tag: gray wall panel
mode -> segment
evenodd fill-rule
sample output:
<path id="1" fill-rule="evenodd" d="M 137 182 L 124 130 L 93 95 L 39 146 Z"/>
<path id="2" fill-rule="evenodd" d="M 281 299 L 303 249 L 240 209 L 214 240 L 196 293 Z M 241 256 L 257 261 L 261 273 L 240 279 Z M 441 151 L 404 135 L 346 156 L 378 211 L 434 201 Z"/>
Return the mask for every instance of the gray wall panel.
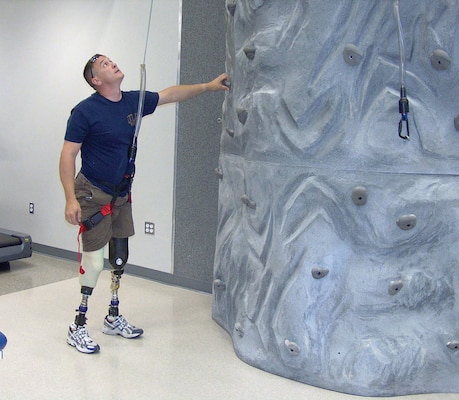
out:
<path id="1" fill-rule="evenodd" d="M 202 96 L 180 104 L 178 112 L 177 152 L 175 184 L 175 228 L 174 251 L 174 274 L 180 276 L 209 283 L 212 281 L 217 221 L 218 191 L 218 181 L 213 171 L 218 165 L 221 125 L 217 121 L 222 114 L 223 93 L 207 93 Z M 225 1 L 203 0 L 183 0 L 180 83 L 193 83 L 209 81 L 225 70 Z"/>

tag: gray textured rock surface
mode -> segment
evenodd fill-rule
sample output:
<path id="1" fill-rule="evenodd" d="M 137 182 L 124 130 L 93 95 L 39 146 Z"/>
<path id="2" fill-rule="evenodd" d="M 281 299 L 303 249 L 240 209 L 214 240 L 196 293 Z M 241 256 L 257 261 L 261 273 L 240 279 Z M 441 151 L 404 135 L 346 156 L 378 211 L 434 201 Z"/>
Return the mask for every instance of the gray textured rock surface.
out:
<path id="1" fill-rule="evenodd" d="M 267 371 L 313 385 L 358 395 L 385 396 L 433 392 L 459 392 L 459 259 L 458 255 L 459 195 L 459 99 L 458 2 L 451 0 L 400 0 L 400 12 L 406 50 L 406 85 L 409 102 L 410 142 L 398 137 L 400 81 L 400 51 L 392 0 L 227 0 L 227 70 L 231 77 L 231 90 L 225 101 L 220 163 L 219 221 L 214 273 L 213 318 L 231 335 L 237 355 L 246 362 Z"/>

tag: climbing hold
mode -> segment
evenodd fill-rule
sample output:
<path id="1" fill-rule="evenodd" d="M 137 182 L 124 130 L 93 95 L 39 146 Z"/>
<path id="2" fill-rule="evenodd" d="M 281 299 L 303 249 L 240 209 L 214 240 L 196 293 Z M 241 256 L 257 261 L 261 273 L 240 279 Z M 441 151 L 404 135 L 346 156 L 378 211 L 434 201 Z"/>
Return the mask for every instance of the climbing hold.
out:
<path id="1" fill-rule="evenodd" d="M 227 8 L 232 17 L 233 15 L 234 17 L 236 7 L 236 3 L 235 0 L 228 0 L 227 3 Z"/>
<path id="2" fill-rule="evenodd" d="M 226 127 L 226 131 L 228 135 L 232 138 L 234 137 L 234 130 L 227 128 Z"/>
<path id="3" fill-rule="evenodd" d="M 400 280 L 396 280 L 398 281 L 391 281 L 389 286 L 389 290 L 388 290 L 390 295 L 395 295 L 399 293 L 403 286 L 403 282 Z"/>
<path id="4" fill-rule="evenodd" d="M 3 350 L 6 346 L 7 342 L 7 339 L 5 335 L 1 332 L 0 333 L 0 359 L 4 358 L 3 357 Z"/>
<path id="5" fill-rule="evenodd" d="M 241 324 L 238 321 L 235 325 L 235 331 L 237 332 L 238 336 L 242 338 L 244 335 L 244 331 Z"/>
<path id="6" fill-rule="evenodd" d="M 358 206 L 362 206 L 366 204 L 368 196 L 367 190 L 366 188 L 361 186 L 358 186 L 353 189 L 351 197 L 353 202 Z"/>
<path id="7" fill-rule="evenodd" d="M 329 272 L 329 270 L 325 268 L 320 268 L 316 267 L 312 269 L 312 276 L 316 279 L 320 279 L 325 277 Z"/>
<path id="8" fill-rule="evenodd" d="M 363 56 L 362 52 L 354 45 L 352 44 L 347 44 L 344 49 L 343 51 L 343 55 L 345 62 L 349 65 L 354 66 L 360 64 L 361 60 L 362 60 Z"/>
<path id="9" fill-rule="evenodd" d="M 459 341 L 452 341 L 447 343 L 447 347 L 452 350 L 459 350 Z"/>
<path id="10" fill-rule="evenodd" d="M 224 282 L 220 279 L 215 279 L 214 282 L 214 288 L 220 290 L 225 290 L 226 288 L 226 286 Z"/>
<path id="11" fill-rule="evenodd" d="M 454 120 L 455 129 L 458 131 L 459 131 L 459 115 L 457 115 Z"/>
<path id="12" fill-rule="evenodd" d="M 215 168 L 215 175 L 220 179 L 224 178 L 223 177 L 223 173 L 221 169 L 219 168 Z"/>
<path id="13" fill-rule="evenodd" d="M 285 340 L 284 344 L 292 355 L 298 355 L 301 351 L 300 347 L 294 342 L 290 342 L 289 340 Z"/>
<path id="14" fill-rule="evenodd" d="M 245 53 L 247 58 L 251 60 L 253 60 L 255 56 L 256 49 L 253 47 L 246 46 L 245 48 L 244 46 L 244 53 Z"/>
<path id="15" fill-rule="evenodd" d="M 224 86 L 229 87 L 227 88 L 231 89 L 231 82 L 228 80 L 223 80 L 222 82 Z"/>
<path id="16" fill-rule="evenodd" d="M 248 113 L 246 109 L 238 107 L 236 110 L 238 118 L 239 121 L 243 124 L 245 124 L 248 116 Z"/>
<path id="17" fill-rule="evenodd" d="M 403 230 L 409 230 L 415 227 L 417 222 L 417 217 L 413 214 L 407 214 L 409 215 L 404 215 L 400 217 L 397 221 L 397 225 Z"/>
<path id="18" fill-rule="evenodd" d="M 432 66 L 437 70 L 445 70 L 449 68 L 451 64 L 452 61 L 449 55 L 444 51 L 440 49 L 436 49 L 432 54 L 430 59 L 431 61 Z"/>
<path id="19" fill-rule="evenodd" d="M 249 198 L 245 193 L 241 198 L 241 201 L 247 206 L 252 209 L 256 209 L 256 203 Z"/>

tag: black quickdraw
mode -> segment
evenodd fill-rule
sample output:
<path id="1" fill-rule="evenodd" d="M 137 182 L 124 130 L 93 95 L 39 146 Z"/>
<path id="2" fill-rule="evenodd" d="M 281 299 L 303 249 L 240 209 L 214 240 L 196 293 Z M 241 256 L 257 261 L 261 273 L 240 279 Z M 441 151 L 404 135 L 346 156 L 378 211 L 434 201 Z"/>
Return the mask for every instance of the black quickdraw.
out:
<path id="1" fill-rule="evenodd" d="M 393 5 L 393 10 L 397 26 L 397 30 L 399 45 L 399 64 L 400 88 L 399 111 L 401 118 L 399 122 L 398 129 L 398 135 L 401 139 L 408 140 L 410 139 L 409 123 L 408 119 L 409 105 L 408 98 L 406 97 L 405 76 L 405 49 L 403 33 L 403 29 L 400 16 L 399 4 L 399 0 L 394 0 Z M 404 135 L 402 134 L 403 130 L 403 122 L 406 126 L 406 134 Z"/>
<path id="2" fill-rule="evenodd" d="M 400 122 L 399 120 L 398 134 L 401 139 L 408 140 L 410 139 L 409 125 L 408 116 L 409 108 L 409 104 L 408 100 L 406 96 L 406 91 L 404 87 L 401 87 L 400 91 L 399 110 L 401 117 Z M 403 127 L 403 122 L 405 122 L 406 128 L 406 135 L 402 135 Z"/>

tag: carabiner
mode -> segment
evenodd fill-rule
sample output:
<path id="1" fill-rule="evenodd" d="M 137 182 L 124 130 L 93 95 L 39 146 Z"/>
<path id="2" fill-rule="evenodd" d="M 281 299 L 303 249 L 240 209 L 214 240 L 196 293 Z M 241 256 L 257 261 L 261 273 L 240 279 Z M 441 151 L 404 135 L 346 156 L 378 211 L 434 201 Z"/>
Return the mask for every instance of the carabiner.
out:
<path id="1" fill-rule="evenodd" d="M 410 139 L 409 126 L 408 116 L 409 108 L 409 104 L 408 100 L 406 96 L 406 90 L 404 86 L 403 85 L 400 89 L 399 111 L 401 115 L 401 118 L 399 122 L 398 130 L 398 134 L 401 139 L 408 140 Z M 403 122 L 405 121 L 406 123 L 406 134 L 404 137 L 402 134 L 403 126 Z"/>
<path id="2" fill-rule="evenodd" d="M 406 140 L 410 140 L 409 123 L 407 114 L 402 114 L 402 116 L 399 122 L 398 130 L 398 134 L 400 138 Z M 402 134 L 403 126 L 403 122 L 405 121 L 406 123 L 406 134 L 404 137 Z"/>

